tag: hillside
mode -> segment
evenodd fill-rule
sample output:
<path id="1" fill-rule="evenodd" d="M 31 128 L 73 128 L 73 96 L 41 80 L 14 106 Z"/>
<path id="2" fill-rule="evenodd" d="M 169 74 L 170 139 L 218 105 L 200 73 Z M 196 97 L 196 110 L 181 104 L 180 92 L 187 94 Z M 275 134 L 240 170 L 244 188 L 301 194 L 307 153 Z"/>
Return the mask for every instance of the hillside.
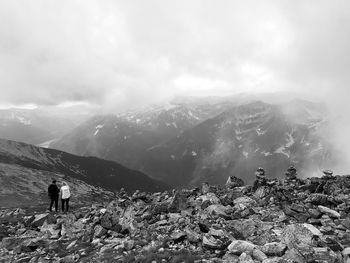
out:
<path id="1" fill-rule="evenodd" d="M 74 207 L 89 204 L 92 202 L 104 202 L 110 200 L 114 197 L 114 193 L 103 188 L 94 186 L 59 172 L 52 172 L 44 170 L 27 168 L 23 166 L 15 164 L 9 164 L 0 162 L 0 207 L 4 208 L 15 207 L 20 207 L 24 208 L 33 207 L 39 207 L 48 208 L 48 202 L 47 189 L 53 178 L 55 178 L 60 186 L 63 181 L 67 182 L 70 187 L 72 195 L 71 200 L 71 205 Z"/>
<path id="2" fill-rule="evenodd" d="M 23 194 L 19 188 L 21 184 L 24 185 L 22 191 L 44 191 L 53 177 L 64 178 L 69 181 L 75 182 L 75 185 L 79 184 L 77 180 L 84 182 L 84 184 L 88 184 L 90 189 L 101 188 L 111 191 L 115 191 L 124 188 L 128 191 L 133 191 L 137 189 L 145 191 L 157 191 L 167 189 L 164 184 L 151 179 L 146 175 L 140 172 L 131 170 L 123 166 L 111 161 L 102 160 L 95 157 L 85 157 L 77 156 L 56 150 L 42 148 L 23 143 L 0 139 L 0 173 L 2 184 L 2 193 L 12 199 L 13 194 Z M 30 185 L 34 185 L 34 188 L 26 189 Z M 15 182 L 21 182 L 18 186 Z"/>

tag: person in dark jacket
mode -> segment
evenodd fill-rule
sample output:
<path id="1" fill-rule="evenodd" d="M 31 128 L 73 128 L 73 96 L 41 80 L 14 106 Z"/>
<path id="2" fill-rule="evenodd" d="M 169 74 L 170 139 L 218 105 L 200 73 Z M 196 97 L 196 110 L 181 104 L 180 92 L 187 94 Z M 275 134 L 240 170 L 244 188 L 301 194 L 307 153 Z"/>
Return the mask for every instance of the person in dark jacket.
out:
<path id="1" fill-rule="evenodd" d="M 56 184 L 56 180 L 53 180 L 51 184 L 49 185 L 48 190 L 48 195 L 51 201 L 50 203 L 50 207 L 49 209 L 51 213 L 52 209 L 53 204 L 55 204 L 55 210 L 57 213 L 58 209 L 58 205 L 59 193 L 60 191 L 57 185 Z"/>

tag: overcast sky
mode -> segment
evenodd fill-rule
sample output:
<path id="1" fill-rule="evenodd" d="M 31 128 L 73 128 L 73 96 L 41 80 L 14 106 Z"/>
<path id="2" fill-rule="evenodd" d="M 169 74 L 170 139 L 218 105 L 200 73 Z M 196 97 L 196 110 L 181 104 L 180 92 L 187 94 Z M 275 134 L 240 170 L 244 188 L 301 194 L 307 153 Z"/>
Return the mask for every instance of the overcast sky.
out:
<path id="1" fill-rule="evenodd" d="M 336 102 L 346 97 L 350 75 L 350 2 L 346 0 L 287 0 L 264 1 L 204 0 L 146 0 L 119 1 L 111 0 L 22 0 L 0 1 L 0 104 L 15 105 L 27 104 L 52 105 L 70 102 L 81 102 L 105 105 L 126 105 L 157 101 L 175 95 L 225 95 L 239 92 L 300 91 L 324 95 Z"/>

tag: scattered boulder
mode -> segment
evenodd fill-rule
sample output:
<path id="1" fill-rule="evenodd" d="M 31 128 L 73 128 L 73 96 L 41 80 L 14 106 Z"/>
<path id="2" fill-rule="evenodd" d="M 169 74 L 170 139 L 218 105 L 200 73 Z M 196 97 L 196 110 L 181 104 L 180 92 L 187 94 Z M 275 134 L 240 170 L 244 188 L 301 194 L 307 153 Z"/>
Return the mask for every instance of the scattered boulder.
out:
<path id="1" fill-rule="evenodd" d="M 203 236 L 203 246 L 207 248 L 214 249 L 222 249 L 224 247 L 224 243 L 219 239 L 216 238 L 208 234 Z"/>
<path id="2" fill-rule="evenodd" d="M 274 257 L 282 257 L 287 249 L 287 247 L 284 243 L 274 242 L 270 242 L 272 243 L 267 243 L 260 247 L 260 250 L 266 254 L 267 256 Z"/>
<path id="3" fill-rule="evenodd" d="M 327 207 L 319 205 L 318 208 L 320 211 L 320 212 L 328 215 L 333 218 L 340 218 L 341 216 L 338 212 Z"/>
<path id="4" fill-rule="evenodd" d="M 34 227 L 40 227 L 44 224 L 45 220 L 48 224 L 55 224 L 56 222 L 56 218 L 50 213 L 43 213 L 45 214 L 40 214 L 36 215 L 31 223 L 31 226 Z"/>
<path id="5" fill-rule="evenodd" d="M 107 232 L 107 230 L 100 225 L 96 225 L 94 229 L 94 237 L 99 238 L 106 234 Z"/>
<path id="6" fill-rule="evenodd" d="M 211 215 L 215 217 L 220 217 L 225 219 L 229 219 L 230 217 L 227 213 L 229 210 L 229 208 L 222 205 L 214 204 L 216 205 L 211 205 L 205 209 Z"/>
<path id="7" fill-rule="evenodd" d="M 256 247 L 254 244 L 248 241 L 240 240 L 235 240 L 231 242 L 231 243 L 228 247 L 228 251 L 232 253 L 237 255 L 241 255 L 243 253 L 247 253 L 251 254 Z"/>

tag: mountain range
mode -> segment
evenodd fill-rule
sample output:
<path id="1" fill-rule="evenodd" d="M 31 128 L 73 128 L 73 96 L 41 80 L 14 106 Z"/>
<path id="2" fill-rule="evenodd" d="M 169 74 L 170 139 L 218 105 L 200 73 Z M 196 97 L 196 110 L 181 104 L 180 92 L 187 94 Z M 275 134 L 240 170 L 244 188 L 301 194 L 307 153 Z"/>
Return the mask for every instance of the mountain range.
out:
<path id="1" fill-rule="evenodd" d="M 139 170 L 156 179 L 161 180 L 175 187 L 197 185 L 203 182 L 223 183 L 229 175 L 236 175 L 250 184 L 254 178 L 254 170 L 259 166 L 263 166 L 271 177 L 282 177 L 285 169 L 292 164 L 296 165 L 304 176 L 310 176 L 309 171 L 319 171 L 324 167 L 332 166 L 335 161 L 332 154 L 334 150 L 329 143 L 326 135 L 328 130 L 327 109 L 323 104 L 302 100 L 289 100 L 282 103 L 257 101 L 245 97 L 241 99 L 201 99 L 175 100 L 170 104 L 112 115 L 100 115 L 91 118 L 51 144 L 50 147 L 84 156 L 94 156 L 115 161 L 133 169 Z"/>

